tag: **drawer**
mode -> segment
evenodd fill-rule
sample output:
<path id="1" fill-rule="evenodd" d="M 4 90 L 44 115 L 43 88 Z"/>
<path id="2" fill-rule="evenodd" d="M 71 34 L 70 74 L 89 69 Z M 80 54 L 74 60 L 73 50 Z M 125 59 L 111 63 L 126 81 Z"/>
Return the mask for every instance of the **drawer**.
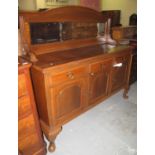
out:
<path id="1" fill-rule="evenodd" d="M 19 74 L 18 77 L 18 97 L 22 96 L 27 94 L 27 90 L 26 79 L 25 74 Z"/>
<path id="2" fill-rule="evenodd" d="M 32 114 L 18 121 L 18 139 L 23 139 L 34 133 L 36 133 L 35 123 L 33 115 Z"/>
<path id="3" fill-rule="evenodd" d="M 78 68 L 70 70 L 67 71 L 56 75 L 52 75 L 50 78 L 50 84 L 52 85 L 56 85 L 63 82 L 70 80 L 75 80 L 79 78 L 80 77 L 85 76 L 87 72 L 86 73 L 86 69 L 85 67 L 82 67 Z"/>
<path id="4" fill-rule="evenodd" d="M 129 54 L 127 55 L 123 55 L 115 57 L 114 60 L 115 63 L 126 63 L 128 60 L 130 56 Z"/>
<path id="5" fill-rule="evenodd" d="M 31 113 L 31 107 L 30 98 L 27 94 L 26 96 L 21 96 L 23 97 L 18 98 L 18 119 L 22 119 L 21 118 L 26 116 Z"/>
<path id="6" fill-rule="evenodd" d="M 112 59 L 108 60 L 107 60 L 100 62 L 96 62 L 98 63 L 91 64 L 90 68 L 90 72 L 93 73 L 98 73 L 102 71 L 106 71 L 110 70 L 112 63 Z"/>

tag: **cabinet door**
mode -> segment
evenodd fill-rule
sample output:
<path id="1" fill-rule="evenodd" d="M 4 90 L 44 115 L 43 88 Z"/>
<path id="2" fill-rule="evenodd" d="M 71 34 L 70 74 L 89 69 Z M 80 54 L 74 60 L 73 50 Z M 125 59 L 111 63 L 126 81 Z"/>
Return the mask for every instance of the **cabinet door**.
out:
<path id="1" fill-rule="evenodd" d="M 127 76 L 127 72 L 129 60 L 129 55 L 126 56 L 116 57 L 113 64 L 112 68 L 111 81 L 111 93 L 119 89 L 125 84 Z"/>
<path id="2" fill-rule="evenodd" d="M 107 62 L 99 63 L 98 63 L 91 65 L 91 71 L 89 79 L 89 104 L 92 104 L 99 99 L 105 97 L 107 95 L 108 91 L 108 84 L 110 72 L 111 65 L 111 61 L 105 61 Z"/>
<path id="3" fill-rule="evenodd" d="M 97 74 L 93 74 L 89 76 L 91 76 L 90 79 L 90 91 L 89 100 L 89 104 L 93 104 L 96 100 L 101 98 L 102 97 L 106 96 L 107 95 L 107 91 L 108 77 L 108 73 L 99 73 Z"/>
<path id="4" fill-rule="evenodd" d="M 56 122 L 59 123 L 59 121 L 65 121 L 71 116 L 72 116 L 77 113 L 81 110 L 83 105 L 84 105 L 85 99 L 85 80 L 83 79 L 78 79 L 80 80 L 76 80 L 65 82 L 64 84 L 58 85 L 52 88 L 51 89 L 52 107 L 54 107 L 54 113 Z"/>

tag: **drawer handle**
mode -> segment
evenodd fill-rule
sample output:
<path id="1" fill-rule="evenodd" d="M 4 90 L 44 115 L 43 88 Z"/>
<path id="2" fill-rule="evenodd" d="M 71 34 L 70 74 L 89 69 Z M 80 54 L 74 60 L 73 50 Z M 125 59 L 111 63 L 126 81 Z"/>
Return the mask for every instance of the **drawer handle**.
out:
<path id="1" fill-rule="evenodd" d="M 90 76 L 95 76 L 95 74 L 96 73 L 92 72 L 91 71 Z"/>
<path id="2" fill-rule="evenodd" d="M 123 65 L 123 63 L 116 63 L 118 64 L 114 64 L 113 67 L 122 67 Z"/>
<path id="3" fill-rule="evenodd" d="M 70 79 L 74 79 L 74 74 L 72 72 L 68 72 L 70 73 L 67 73 L 67 77 Z"/>

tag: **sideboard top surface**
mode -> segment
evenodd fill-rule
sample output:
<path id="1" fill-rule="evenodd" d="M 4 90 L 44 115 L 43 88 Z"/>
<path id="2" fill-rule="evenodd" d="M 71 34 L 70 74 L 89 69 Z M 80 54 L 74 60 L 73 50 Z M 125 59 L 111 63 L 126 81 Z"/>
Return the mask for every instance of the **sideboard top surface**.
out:
<path id="1" fill-rule="evenodd" d="M 33 64 L 41 69 L 44 69 L 54 67 L 60 65 L 61 65 L 72 62 L 77 62 L 78 60 L 82 61 L 81 60 L 91 59 L 93 57 L 101 56 L 102 54 L 103 58 L 105 56 L 109 56 L 112 54 L 117 54 L 117 53 L 125 50 L 131 48 L 128 46 L 119 46 L 113 47 L 110 45 L 104 44 L 100 44 L 102 45 L 95 45 L 84 47 L 67 50 L 63 50 L 58 52 L 59 51 L 48 53 L 47 53 L 40 55 L 37 56 L 38 62 L 37 62 Z"/>

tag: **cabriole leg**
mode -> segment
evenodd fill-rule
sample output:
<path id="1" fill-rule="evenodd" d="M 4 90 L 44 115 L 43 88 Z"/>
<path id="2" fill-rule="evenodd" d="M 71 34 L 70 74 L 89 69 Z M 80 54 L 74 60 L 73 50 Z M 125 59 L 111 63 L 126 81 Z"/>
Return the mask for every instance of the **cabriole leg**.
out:
<path id="1" fill-rule="evenodd" d="M 62 127 L 54 129 L 54 132 L 52 129 L 52 133 L 51 131 L 50 135 L 48 135 L 47 139 L 48 139 L 50 143 L 48 149 L 49 152 L 54 152 L 56 148 L 55 141 L 55 140 L 57 136 L 60 132 L 62 129 Z"/>
<path id="2" fill-rule="evenodd" d="M 129 87 L 126 87 L 124 90 L 123 94 L 123 98 L 128 99 L 128 94 L 127 96 L 129 89 Z"/>

